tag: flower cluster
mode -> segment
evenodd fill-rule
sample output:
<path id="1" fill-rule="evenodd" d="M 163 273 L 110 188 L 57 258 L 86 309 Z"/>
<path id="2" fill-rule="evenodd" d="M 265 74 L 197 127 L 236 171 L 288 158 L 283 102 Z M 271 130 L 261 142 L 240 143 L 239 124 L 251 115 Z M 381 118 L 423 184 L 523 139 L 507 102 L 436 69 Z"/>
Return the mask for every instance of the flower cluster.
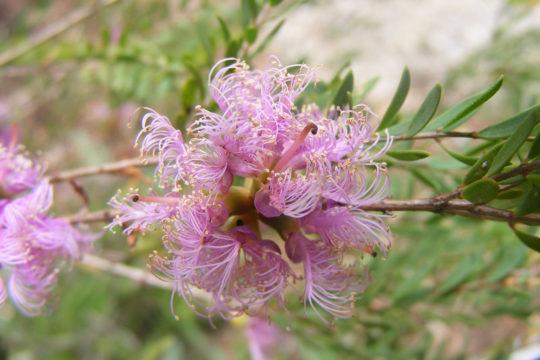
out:
<path id="1" fill-rule="evenodd" d="M 142 128 L 135 143 L 140 145 L 142 156 L 158 156 L 159 162 L 155 172 L 156 186 L 146 196 L 133 189 L 125 196 L 117 195 L 109 203 L 121 212 L 110 226 L 122 225 L 126 234 L 148 231 L 158 225 L 165 229 L 164 241 L 169 257 L 152 256 L 152 265 L 159 275 L 174 282 L 176 291 L 194 311 L 204 316 L 220 315 L 226 319 L 245 313 L 252 315 L 265 311 L 270 304 L 285 305 L 284 291 L 304 279 L 303 301 L 305 308 L 309 304 L 323 321 L 351 316 L 355 297 L 365 288 L 367 277 L 355 261 L 348 261 L 347 252 L 357 250 L 359 255 L 386 253 L 390 246 L 389 231 L 379 215 L 365 212 L 362 207 L 387 197 L 389 184 L 384 163 L 375 162 L 391 146 L 388 135 L 381 140 L 375 132 L 379 119 L 363 104 L 347 110 L 332 108 L 326 116 L 314 104 L 297 109 L 295 100 L 314 78 L 314 70 L 306 65 L 282 66 L 277 58 L 270 57 L 263 71 L 252 70 L 243 62 L 225 59 L 215 65 L 209 76 L 210 94 L 222 111 L 215 113 L 199 107 L 197 118 L 188 129 L 189 141 L 164 117 L 150 109 L 142 118 Z M 211 302 L 204 302 L 193 295 L 193 288 L 203 289 L 211 295 Z"/>
<path id="2" fill-rule="evenodd" d="M 16 133 L 14 132 L 6 145 L 0 142 L 0 269 L 10 272 L 7 288 L 0 277 L 0 306 L 4 303 L 8 295 L 16 306 L 26 315 L 33 316 L 40 314 L 42 308 L 49 298 L 51 291 L 56 284 L 58 272 L 62 269 L 69 259 L 78 258 L 80 254 L 80 247 L 94 238 L 79 232 L 64 220 L 47 216 L 47 213 L 52 204 L 52 188 L 48 181 L 42 178 L 44 168 L 28 158 L 20 146 L 16 145 Z"/>

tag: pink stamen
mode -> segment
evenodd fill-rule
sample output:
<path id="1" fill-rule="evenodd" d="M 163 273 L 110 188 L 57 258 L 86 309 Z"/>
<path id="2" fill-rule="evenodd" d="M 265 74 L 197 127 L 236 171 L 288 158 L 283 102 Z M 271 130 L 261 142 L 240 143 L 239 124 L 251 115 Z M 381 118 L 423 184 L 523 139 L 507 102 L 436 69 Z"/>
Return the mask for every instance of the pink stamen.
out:
<path id="1" fill-rule="evenodd" d="M 131 197 L 132 202 L 142 202 L 159 203 L 169 205 L 178 205 L 181 199 L 172 197 L 148 196 L 144 196 L 136 195 L 136 194 Z"/>
<path id="2" fill-rule="evenodd" d="M 294 155 L 298 149 L 310 132 L 314 135 L 317 134 L 318 128 L 314 123 L 310 123 L 305 126 L 299 136 L 295 141 L 285 153 L 274 167 L 272 171 L 278 172 L 282 170 L 289 161 Z"/>
<path id="3" fill-rule="evenodd" d="M 18 124 L 16 123 L 15 122 L 12 126 L 12 134 L 10 143 L 9 148 L 9 152 L 12 152 L 15 148 L 17 143 L 18 137 Z"/>

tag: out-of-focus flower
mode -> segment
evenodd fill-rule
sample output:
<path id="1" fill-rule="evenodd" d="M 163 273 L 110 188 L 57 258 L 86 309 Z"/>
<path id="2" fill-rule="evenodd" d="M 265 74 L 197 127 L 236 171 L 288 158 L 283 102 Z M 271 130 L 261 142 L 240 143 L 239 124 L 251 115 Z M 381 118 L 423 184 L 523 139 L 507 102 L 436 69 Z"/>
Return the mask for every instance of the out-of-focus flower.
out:
<path id="1" fill-rule="evenodd" d="M 14 127 L 6 142 L 0 141 L 0 198 L 13 195 L 24 191 L 36 185 L 40 180 L 43 173 L 43 169 L 41 165 L 33 161 L 23 152 L 23 148 L 17 144 L 17 127 Z"/>
<path id="2" fill-rule="evenodd" d="M 270 57 L 263 71 L 250 70 L 245 63 L 227 59 L 217 63 L 209 77 L 210 93 L 222 112 L 218 114 L 198 107 L 198 116 L 187 132 L 192 138 L 187 142 L 180 131 L 174 128 L 167 118 L 149 109 L 142 119 L 142 129 L 135 142 L 141 144 L 141 155 L 157 155 L 160 160 L 155 172 L 157 187 L 161 188 L 161 197 L 153 190 L 146 196 L 133 191 L 124 197 L 116 196 L 110 204 L 122 212 L 110 226 L 123 225 L 125 234 L 147 231 L 157 224 L 165 229 L 164 243 L 170 257 L 152 256 L 152 263 L 160 275 L 175 282 L 176 290 L 196 312 L 204 316 L 218 314 L 227 319 L 245 313 L 252 315 L 265 311 L 271 303 L 285 307 L 284 290 L 301 278 L 305 280 L 304 303 L 312 306 L 324 322 L 332 321 L 320 309 L 335 317 L 344 318 L 352 315 L 354 302 L 366 285 L 367 276 L 357 263 L 344 261 L 346 252 L 357 250 L 361 254 L 386 253 L 390 246 L 390 234 L 380 215 L 367 213 L 361 208 L 387 197 L 389 185 L 385 164 L 376 162 L 391 145 L 390 137 L 375 134 L 378 118 L 364 104 L 345 110 L 332 108 L 326 116 L 313 104 L 298 110 L 294 104 L 296 98 L 314 78 L 314 70 L 306 65 L 282 66 L 276 57 Z M 211 303 L 202 303 L 192 295 L 192 287 L 204 289 L 212 295 Z M 274 239 L 261 238 L 261 227 L 274 229 Z M 283 254 L 276 238 L 280 238 L 285 242 Z M 294 271 L 296 263 L 303 263 L 303 271 Z"/>
<path id="3" fill-rule="evenodd" d="M 268 319 L 263 317 L 251 317 L 248 321 L 244 329 L 244 333 L 247 340 L 250 354 L 252 360 L 259 360 L 272 359 L 279 353 L 287 356 L 288 349 L 293 339 L 288 333 L 279 328 Z"/>
<path id="4" fill-rule="evenodd" d="M 0 182 L 2 189 L 0 197 L 0 268 L 2 272 L 9 273 L 7 288 L 0 277 L 0 306 L 4 303 L 8 296 L 23 313 L 30 316 L 39 315 L 57 281 L 57 274 L 72 259 L 78 259 L 81 254 L 81 246 L 85 246 L 95 237 L 80 232 L 64 220 L 48 216 L 47 214 L 52 204 L 52 187 L 47 180 L 40 179 L 43 172 L 41 166 L 30 160 L 13 143 L 6 146 L 0 144 Z"/>

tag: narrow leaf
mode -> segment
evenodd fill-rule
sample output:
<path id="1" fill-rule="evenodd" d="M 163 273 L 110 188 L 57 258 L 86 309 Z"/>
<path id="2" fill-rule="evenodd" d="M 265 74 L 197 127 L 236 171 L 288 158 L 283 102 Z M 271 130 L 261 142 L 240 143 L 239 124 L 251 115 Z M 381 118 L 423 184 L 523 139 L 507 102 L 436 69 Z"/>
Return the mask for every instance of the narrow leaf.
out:
<path id="1" fill-rule="evenodd" d="M 466 165 L 473 166 L 478 160 L 477 158 L 465 155 L 463 155 L 453 152 L 447 148 L 440 142 L 439 143 L 439 144 L 443 150 L 449 154 L 450 156 Z"/>
<path id="2" fill-rule="evenodd" d="M 540 190 L 534 186 L 533 186 L 523 198 L 521 202 L 518 206 L 515 212 L 515 216 L 523 216 L 540 210 Z"/>
<path id="3" fill-rule="evenodd" d="M 282 1 L 283 0 L 269 0 L 269 5 L 272 7 L 279 5 Z"/>
<path id="4" fill-rule="evenodd" d="M 255 0 L 242 0 L 242 22 L 244 29 L 248 26 L 250 22 L 256 18 L 259 10 Z"/>
<path id="5" fill-rule="evenodd" d="M 395 150 L 391 151 L 388 151 L 386 154 L 389 156 L 398 160 L 407 161 L 414 161 L 423 159 L 428 157 L 431 155 L 429 152 L 421 150 Z"/>
<path id="6" fill-rule="evenodd" d="M 537 134 L 532 144 L 529 152 L 527 156 L 528 159 L 533 159 L 537 157 L 540 153 L 540 136 L 537 136 L 540 134 Z"/>
<path id="7" fill-rule="evenodd" d="M 438 183 L 430 176 L 424 171 L 416 167 L 409 167 L 408 170 L 409 170 L 411 174 L 417 178 L 425 184 L 431 187 L 434 191 L 439 192 L 440 190 L 440 184 Z"/>
<path id="8" fill-rule="evenodd" d="M 252 44 L 254 43 L 256 39 L 258 34 L 258 30 L 257 27 L 253 26 L 250 26 L 246 28 L 245 33 L 245 37 L 248 44 Z"/>
<path id="9" fill-rule="evenodd" d="M 354 79 L 352 71 L 349 71 L 345 77 L 333 100 L 333 104 L 342 108 L 348 105 L 352 108 L 352 104 L 350 103 L 351 95 L 353 88 Z"/>
<path id="10" fill-rule="evenodd" d="M 223 18 L 218 15 L 216 15 L 217 18 L 221 28 L 225 42 L 225 43 L 229 43 L 230 39 L 231 38 L 229 29 Z"/>
<path id="11" fill-rule="evenodd" d="M 514 230 L 515 233 L 518 237 L 525 245 L 534 250 L 538 252 L 540 252 L 540 238 L 534 236 L 524 232 L 518 230 Z"/>
<path id="12" fill-rule="evenodd" d="M 508 275 L 514 270 L 520 266 L 525 262 L 527 257 L 527 252 L 525 247 L 519 246 L 513 246 L 508 249 L 507 247 L 499 251 L 501 256 L 496 259 L 495 263 L 495 267 L 493 271 L 487 276 L 486 281 L 491 282 L 499 281 Z"/>
<path id="13" fill-rule="evenodd" d="M 261 42 L 260 44 L 254 52 L 250 54 L 249 58 L 251 59 L 255 57 L 263 51 L 265 50 L 272 40 L 277 34 L 283 25 L 285 21 L 286 20 L 281 20 L 270 32 Z"/>
<path id="14" fill-rule="evenodd" d="M 471 114 L 493 96 L 500 88 L 503 82 L 503 76 L 501 76 L 491 87 L 483 92 L 474 95 L 462 101 L 434 119 L 426 128 L 426 131 L 434 131 L 440 128 L 444 128 L 446 130 L 451 130 L 453 124 L 455 124 L 462 119 Z"/>
<path id="15" fill-rule="evenodd" d="M 481 138 L 488 139 L 495 139 L 499 138 L 508 137 L 512 135 L 516 130 L 524 119 L 528 116 L 530 112 L 536 110 L 538 113 L 540 110 L 540 105 L 537 105 L 524 111 L 505 120 L 490 126 L 480 131 L 478 134 Z"/>
<path id="16" fill-rule="evenodd" d="M 477 98 L 468 105 L 446 124 L 444 128 L 447 129 L 451 127 L 455 123 L 459 121 L 459 120 L 478 108 L 482 105 L 494 95 L 498 92 L 502 85 L 504 77 L 501 75 L 494 84 L 488 89 L 482 93 L 477 95 Z"/>
<path id="17" fill-rule="evenodd" d="M 508 200 L 515 199 L 521 197 L 524 193 L 524 191 L 519 189 L 508 189 L 510 190 L 503 191 L 498 194 L 497 197 L 498 200 Z"/>
<path id="18" fill-rule="evenodd" d="M 505 144 L 494 159 L 487 175 L 490 176 L 500 171 L 514 155 L 527 139 L 533 128 L 536 122 L 536 110 L 528 115 L 522 122 L 518 128 Z"/>
<path id="19" fill-rule="evenodd" d="M 237 40 L 232 39 L 228 44 L 226 50 L 226 57 L 235 57 L 237 56 L 241 46 L 241 42 Z"/>
<path id="20" fill-rule="evenodd" d="M 462 197 L 471 202 L 477 204 L 483 204 L 488 202 L 495 198 L 498 194 L 499 188 L 498 184 L 492 179 L 480 179 L 467 186 L 461 193 Z"/>
<path id="21" fill-rule="evenodd" d="M 393 119 L 400 109 L 404 102 L 408 94 L 410 86 L 410 72 L 408 68 L 409 67 L 405 67 L 402 73 L 400 81 L 398 87 L 390 104 L 378 127 L 377 131 L 387 128 L 392 124 Z"/>
<path id="22" fill-rule="evenodd" d="M 528 174 L 526 177 L 526 181 L 530 183 L 531 185 L 536 186 L 539 190 L 540 188 L 540 174 Z"/>
<path id="23" fill-rule="evenodd" d="M 441 95 L 441 84 L 436 84 L 431 90 L 426 97 L 424 101 L 415 115 L 410 125 L 406 134 L 407 138 L 413 136 L 423 129 L 433 117 L 438 107 L 440 101 Z"/>
<path id="24" fill-rule="evenodd" d="M 375 76 L 366 81 L 363 86 L 363 92 L 360 94 L 359 99 L 364 99 L 373 89 L 379 81 L 380 80 L 380 76 Z"/>
<path id="25" fill-rule="evenodd" d="M 181 99 L 183 107 L 186 112 L 191 108 L 192 108 L 194 103 L 195 95 L 197 88 L 197 82 L 193 77 L 189 77 L 185 82 L 182 89 L 181 95 Z"/>
<path id="26" fill-rule="evenodd" d="M 448 275 L 442 282 L 439 287 L 439 291 L 441 295 L 448 293 L 467 281 L 477 270 L 479 266 L 478 263 L 481 260 L 477 256 L 471 255 L 460 262 Z"/>
<path id="27" fill-rule="evenodd" d="M 392 124 L 392 125 L 388 130 L 390 135 L 398 136 L 399 135 L 403 135 L 407 129 L 408 127 L 408 122 L 404 122 L 400 123 Z M 399 115 L 394 118 L 395 119 L 399 118 Z"/>
<path id="28" fill-rule="evenodd" d="M 474 164 L 466 175 L 465 175 L 463 183 L 467 185 L 481 178 L 486 174 L 490 167 L 493 159 L 498 152 L 501 148 L 503 144 L 499 144 L 491 149 L 487 152 Z"/>

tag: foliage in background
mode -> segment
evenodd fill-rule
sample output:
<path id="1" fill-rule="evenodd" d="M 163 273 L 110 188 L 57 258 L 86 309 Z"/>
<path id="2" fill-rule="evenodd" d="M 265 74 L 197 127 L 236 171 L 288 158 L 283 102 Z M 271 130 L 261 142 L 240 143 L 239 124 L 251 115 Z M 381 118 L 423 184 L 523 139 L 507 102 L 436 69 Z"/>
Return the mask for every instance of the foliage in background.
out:
<path id="1" fill-rule="evenodd" d="M 266 58 L 266 47 L 298 2 L 241 0 L 233 2 L 119 1 L 55 39 L 0 67 L 0 107 L 9 109 L 0 114 L 2 125 L 16 120 L 30 150 L 43 149 L 51 173 L 68 168 L 102 163 L 137 155 L 131 148 L 135 131 L 124 126 L 138 106 L 149 106 L 169 115 L 180 129 L 192 119 L 195 105 L 216 106 L 208 102 L 206 83 L 207 71 L 218 58 L 240 55 L 257 68 Z M 356 307 L 358 315 L 352 319 L 338 321 L 335 328 L 327 328 L 309 310 L 304 320 L 302 307 L 291 308 L 292 322 L 286 314 L 276 313 L 273 319 L 291 334 L 293 346 L 284 348 L 277 358 L 320 359 L 345 358 L 456 359 L 478 354 L 495 359 L 505 358 L 512 348 L 530 335 L 531 314 L 540 307 L 540 257 L 517 240 L 516 233 L 505 223 L 427 213 L 406 213 L 393 219 L 394 247 L 386 259 L 367 260 L 372 283 Z M 495 34 L 494 42 L 449 75 L 449 89 L 460 81 L 470 82 L 480 64 L 486 61 L 491 84 L 477 86 L 456 105 L 441 109 L 448 91 L 436 84 L 413 115 L 399 112 L 414 76 L 405 69 L 398 89 L 380 127 L 397 136 L 408 137 L 437 130 L 460 131 L 475 123 L 476 138 L 396 141 L 388 158 L 393 199 L 429 198 L 459 189 L 462 197 L 474 204 L 485 204 L 523 216 L 540 212 L 539 169 L 502 179 L 500 174 L 538 162 L 539 141 L 526 141 L 539 132 L 540 108 L 534 79 L 539 79 L 537 29 L 515 35 L 510 25 Z M 230 359 L 249 358 L 241 320 L 209 326 L 208 322 L 193 315 L 179 300 L 174 305 L 179 321 L 173 319 L 169 307 L 170 293 L 79 266 L 61 277 L 55 311 L 39 318 L 24 318 L 8 305 L 0 310 L 0 351 L 9 358 L 70 359 L 123 358 L 164 359 L 173 358 Z M 345 64 L 332 79 L 318 82 L 297 105 L 314 102 L 323 108 L 334 104 L 345 106 L 363 102 L 377 80 L 358 86 Z M 0 54 L 20 44 L 37 22 L 63 19 L 53 2 L 42 1 L 3 19 L 8 29 L 0 39 Z M 107 233 L 96 246 L 102 256 L 143 269 L 148 254 L 160 245 L 160 233 L 141 237 L 131 251 L 124 238 Z M 90 197 L 89 209 L 100 210 L 118 187 L 135 187 L 153 175 L 147 169 L 119 177 L 104 176 L 80 180 Z M 67 214 L 85 206 L 68 186 L 57 185 L 58 214 Z M 504 73 L 503 100 L 492 101 L 488 113 L 498 115 L 488 124 L 475 121 L 485 110 L 480 107 L 502 87 Z M 522 226 L 516 229 L 522 241 L 534 248 L 539 243 L 531 237 L 535 228 Z M 70 6 L 86 6 L 82 1 Z"/>

